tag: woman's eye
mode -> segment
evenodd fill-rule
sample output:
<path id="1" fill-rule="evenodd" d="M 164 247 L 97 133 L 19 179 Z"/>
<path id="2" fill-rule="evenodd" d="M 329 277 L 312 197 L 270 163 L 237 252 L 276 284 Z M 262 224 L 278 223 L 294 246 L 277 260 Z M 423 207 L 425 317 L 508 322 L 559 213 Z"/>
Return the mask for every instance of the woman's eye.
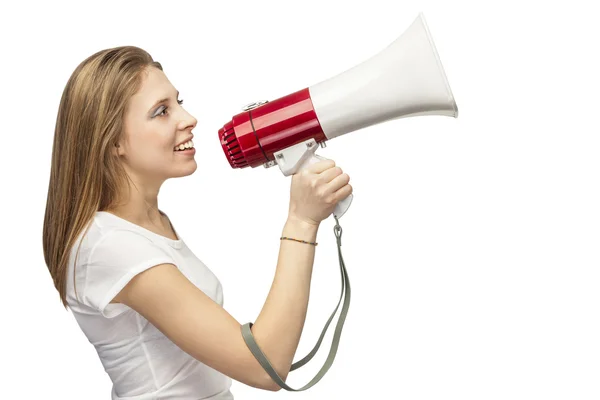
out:
<path id="1" fill-rule="evenodd" d="M 161 116 L 166 115 L 167 107 L 162 106 L 164 107 L 159 108 L 155 114 L 153 115 L 156 116 Z"/>
<path id="2" fill-rule="evenodd" d="M 155 116 L 162 116 L 167 115 L 167 111 L 168 107 L 164 106 L 160 107 L 154 115 Z M 183 104 L 183 100 L 177 100 L 177 102 L 179 105 Z"/>

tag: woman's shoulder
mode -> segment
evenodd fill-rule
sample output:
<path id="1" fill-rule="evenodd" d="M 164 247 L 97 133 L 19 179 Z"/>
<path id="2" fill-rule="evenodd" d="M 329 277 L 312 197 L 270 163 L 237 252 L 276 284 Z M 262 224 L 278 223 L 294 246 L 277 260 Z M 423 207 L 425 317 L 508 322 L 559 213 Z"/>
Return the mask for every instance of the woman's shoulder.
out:
<path id="1" fill-rule="evenodd" d="M 143 231 L 102 212 L 98 212 L 90 221 L 80 238 L 80 242 L 74 246 L 69 268 L 77 270 L 77 284 L 87 304 L 97 310 L 103 310 L 109 300 L 135 275 L 145 269 L 158 264 L 174 263 L 174 259 L 162 246 L 147 235 Z"/>

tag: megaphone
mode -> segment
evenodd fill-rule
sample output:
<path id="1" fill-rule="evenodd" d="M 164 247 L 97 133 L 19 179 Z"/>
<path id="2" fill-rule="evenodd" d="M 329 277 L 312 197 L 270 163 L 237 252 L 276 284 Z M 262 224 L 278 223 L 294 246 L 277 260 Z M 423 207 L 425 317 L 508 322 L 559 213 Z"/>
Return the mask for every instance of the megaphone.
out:
<path id="1" fill-rule="evenodd" d="M 385 49 L 364 62 L 329 79 L 274 100 L 254 102 L 245 107 L 218 131 L 224 153 L 232 168 L 258 167 L 262 165 L 267 168 L 277 165 L 285 176 L 294 174 L 306 166 L 323 159 L 315 153 L 319 146 L 324 146 L 328 140 L 377 124 L 404 117 L 431 115 L 458 117 L 458 110 L 435 46 L 422 12 L 408 29 Z M 341 228 L 338 222 L 334 228 L 337 240 L 342 278 L 342 296 L 346 290 L 346 296 L 335 331 L 330 352 L 321 370 L 307 385 L 299 389 L 292 389 L 281 379 L 254 339 L 251 331 L 252 323 L 242 325 L 242 335 L 251 352 L 278 385 L 290 391 L 306 390 L 318 382 L 333 363 L 350 300 L 350 285 L 341 252 Z M 305 365 L 314 356 L 338 307 L 328 320 L 315 347 L 305 358 L 292 364 L 290 371 Z M 333 213 L 337 221 L 349 208 L 354 195 L 350 195 L 336 205 Z"/>
<path id="2" fill-rule="evenodd" d="M 429 115 L 458 117 L 458 109 L 437 51 L 423 15 L 421 12 L 408 29 L 385 49 L 362 63 L 331 78 L 271 101 L 266 100 L 249 103 L 218 131 L 223 151 L 232 169 L 263 166 L 267 168 L 277 165 L 285 176 L 295 174 L 302 168 L 323 158 L 315 154 L 318 145 L 325 147 L 327 141 L 345 134 L 388 121 L 406 117 Z M 333 214 L 340 218 L 349 208 L 353 194 L 337 204 Z"/>

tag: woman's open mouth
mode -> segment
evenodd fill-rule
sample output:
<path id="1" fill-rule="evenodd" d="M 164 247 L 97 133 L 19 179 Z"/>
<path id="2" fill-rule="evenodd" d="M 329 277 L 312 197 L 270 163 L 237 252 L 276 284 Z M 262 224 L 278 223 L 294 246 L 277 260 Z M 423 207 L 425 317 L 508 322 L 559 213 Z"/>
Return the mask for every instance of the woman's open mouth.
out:
<path id="1" fill-rule="evenodd" d="M 174 152 L 178 153 L 192 155 L 190 154 L 195 154 L 195 150 L 194 145 L 192 140 L 189 140 L 189 141 L 174 148 Z"/>

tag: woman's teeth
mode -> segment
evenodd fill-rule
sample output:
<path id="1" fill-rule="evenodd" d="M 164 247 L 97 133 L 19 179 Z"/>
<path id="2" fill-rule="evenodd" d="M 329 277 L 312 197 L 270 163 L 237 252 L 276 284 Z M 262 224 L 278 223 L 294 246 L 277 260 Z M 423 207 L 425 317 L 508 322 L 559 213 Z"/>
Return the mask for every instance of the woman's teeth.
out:
<path id="1" fill-rule="evenodd" d="M 193 148 L 194 145 L 192 140 L 189 141 L 174 148 L 174 151 L 179 151 L 187 149 Z"/>

